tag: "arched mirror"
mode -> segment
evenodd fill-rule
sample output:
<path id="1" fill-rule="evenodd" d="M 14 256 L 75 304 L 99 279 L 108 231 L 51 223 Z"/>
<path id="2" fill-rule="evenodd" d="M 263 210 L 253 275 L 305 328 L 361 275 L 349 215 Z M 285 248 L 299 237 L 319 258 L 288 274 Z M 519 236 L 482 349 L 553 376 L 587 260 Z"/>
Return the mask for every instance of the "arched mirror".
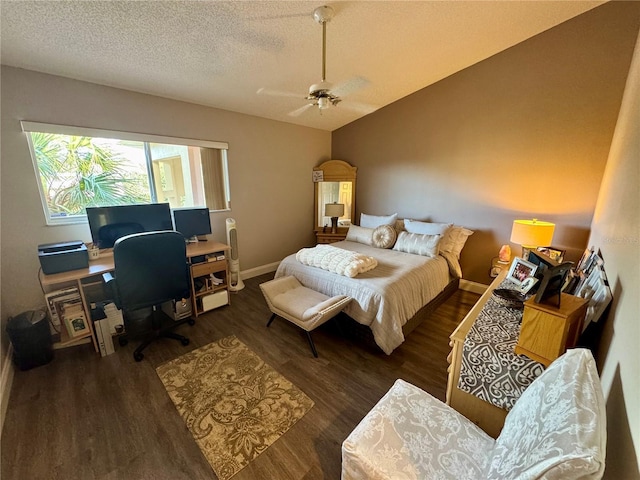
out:
<path id="1" fill-rule="evenodd" d="M 342 160 L 329 160 L 314 168 L 314 230 L 317 235 L 318 243 L 328 243 L 341 240 L 345 238 L 349 226 L 355 217 L 356 174 L 357 168 Z M 337 227 L 332 232 L 332 216 L 341 213 L 337 218 Z"/>

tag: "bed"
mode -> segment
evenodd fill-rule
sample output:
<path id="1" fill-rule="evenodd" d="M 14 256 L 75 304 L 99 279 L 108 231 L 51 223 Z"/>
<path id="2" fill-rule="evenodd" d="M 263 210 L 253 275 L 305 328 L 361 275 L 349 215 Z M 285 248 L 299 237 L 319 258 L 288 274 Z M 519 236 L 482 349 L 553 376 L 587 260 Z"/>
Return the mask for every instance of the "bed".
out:
<path id="1" fill-rule="evenodd" d="M 330 246 L 374 257 L 377 261 L 377 266 L 371 270 L 357 275 L 352 278 L 315 267 L 306 265 L 296 259 L 296 254 L 289 255 L 280 263 L 274 278 L 293 275 L 305 286 L 329 296 L 347 295 L 353 298 L 343 313 L 371 332 L 376 345 L 388 355 L 403 342 L 406 335 L 457 289 L 461 271 L 457 256 L 443 252 L 432 257 L 383 248 L 351 240 L 363 237 L 348 235 L 347 240 L 334 243 Z"/>

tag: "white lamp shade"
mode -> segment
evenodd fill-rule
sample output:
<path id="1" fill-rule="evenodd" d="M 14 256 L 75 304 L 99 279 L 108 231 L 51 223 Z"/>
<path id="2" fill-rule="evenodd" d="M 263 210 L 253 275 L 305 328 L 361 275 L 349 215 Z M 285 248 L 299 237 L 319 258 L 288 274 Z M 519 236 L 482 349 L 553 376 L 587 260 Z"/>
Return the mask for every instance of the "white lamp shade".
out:
<path id="1" fill-rule="evenodd" d="M 334 203 L 332 204 L 325 204 L 325 216 L 330 217 L 340 217 L 344 215 L 344 209 L 345 205 L 343 204 Z"/>
<path id="2" fill-rule="evenodd" d="M 541 221 L 534 219 L 532 220 L 515 220 L 513 224 L 510 241 L 525 247 L 529 247 L 550 246 L 552 242 L 555 226 L 553 223 Z"/>

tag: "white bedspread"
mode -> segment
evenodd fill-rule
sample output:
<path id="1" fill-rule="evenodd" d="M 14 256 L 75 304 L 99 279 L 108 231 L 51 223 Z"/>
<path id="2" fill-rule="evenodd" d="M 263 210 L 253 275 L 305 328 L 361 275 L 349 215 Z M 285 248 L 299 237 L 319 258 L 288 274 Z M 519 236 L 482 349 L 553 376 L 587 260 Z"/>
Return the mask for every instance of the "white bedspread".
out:
<path id="1" fill-rule="evenodd" d="M 373 257 L 325 244 L 321 244 L 311 248 L 304 248 L 298 251 L 296 255 L 297 260 L 306 265 L 317 267 L 325 270 L 352 278 L 361 273 L 371 270 L 377 266 L 377 260 Z"/>
<path id="2" fill-rule="evenodd" d="M 449 268 L 446 260 L 439 256 L 435 258 L 426 257 L 385 249 L 381 249 L 354 242 L 342 241 L 331 245 L 377 258 L 378 263 L 377 267 L 354 278 L 347 277 L 314 267 L 307 266 L 296 260 L 295 253 L 287 257 L 280 263 L 275 275 L 276 278 L 289 275 L 295 276 L 304 286 L 330 296 L 339 295 L 346 295 L 354 298 L 344 310 L 351 318 L 362 324 L 370 326 L 377 344 L 388 355 L 405 340 L 401 327 L 425 305 L 443 291 L 450 280 Z"/>

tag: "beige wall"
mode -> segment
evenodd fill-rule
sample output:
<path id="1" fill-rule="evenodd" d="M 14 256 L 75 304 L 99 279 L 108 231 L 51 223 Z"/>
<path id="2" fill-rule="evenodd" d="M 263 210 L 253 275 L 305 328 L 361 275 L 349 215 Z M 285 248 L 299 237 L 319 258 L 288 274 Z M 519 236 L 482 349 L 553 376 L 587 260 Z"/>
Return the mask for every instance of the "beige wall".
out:
<path id="1" fill-rule="evenodd" d="M 69 226 L 46 226 L 35 175 L 26 140 L 20 128 L 20 120 L 72 125 L 228 142 L 231 198 L 232 211 L 212 214 L 213 239 L 226 242 L 225 219 L 232 216 L 237 222 L 241 270 L 246 270 L 279 261 L 286 255 L 313 243 L 313 197 L 312 168 L 330 157 L 330 132 L 323 131 L 72 80 L 3 66 L 1 81 L 2 106 L 1 131 L 2 138 L 1 217 L 1 275 L 2 335 L 7 317 L 29 309 L 43 307 L 44 303 L 37 279 L 38 269 L 37 244 L 74 239 L 90 241 L 88 224 Z M 3 334 L 1 361 L 7 344 Z"/>
<path id="2" fill-rule="evenodd" d="M 598 353 L 602 382 L 607 400 L 608 442 L 606 479 L 640 479 L 638 460 L 640 456 L 640 351 L 639 346 L 640 337 L 640 201 L 640 36 L 637 41 L 633 60 L 594 216 L 589 244 L 600 250 L 605 263 L 605 268 L 613 293 L 612 309 L 605 324 Z"/>
<path id="3" fill-rule="evenodd" d="M 461 257 L 465 279 L 483 283 L 489 283 L 488 272 L 491 258 L 496 255 L 500 245 L 509 241 L 512 221 L 518 218 L 537 218 L 557 223 L 553 245 L 569 249 L 569 259 L 576 259 L 587 244 L 591 220 L 614 129 L 639 23 L 640 3 L 612 3 L 595 9 L 496 55 L 333 132 L 332 155 L 358 166 L 357 212 L 388 214 L 397 212 L 400 216 L 461 224 L 474 230 Z M 513 250 L 519 254 L 520 246 L 512 245 Z"/>

